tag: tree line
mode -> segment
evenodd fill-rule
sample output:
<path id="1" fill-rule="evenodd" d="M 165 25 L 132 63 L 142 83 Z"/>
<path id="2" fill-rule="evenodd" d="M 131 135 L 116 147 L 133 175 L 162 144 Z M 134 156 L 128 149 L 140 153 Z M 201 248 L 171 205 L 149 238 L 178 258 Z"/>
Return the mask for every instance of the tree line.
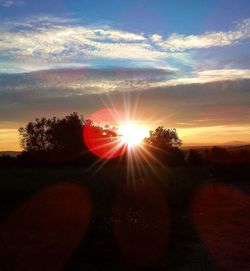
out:
<path id="1" fill-rule="evenodd" d="M 110 128 L 107 124 L 105 127 L 97 126 L 92 120 L 82 118 L 75 112 L 74 112 L 62 118 L 53 117 L 51 118 L 37 118 L 33 121 L 28 122 L 26 126 L 19 128 L 20 138 L 20 143 L 23 150 L 21 154 L 15 158 L 8 156 L 4 156 L 0 157 L 0 165 L 25 164 L 74 164 L 89 165 L 97 159 L 89 150 L 83 138 L 83 132 L 86 127 L 93 127 L 97 138 L 114 138 L 118 136 L 115 129 Z M 144 146 L 154 156 L 160 161 L 169 165 L 202 165 L 210 163 L 219 164 L 246 164 L 250 162 L 250 151 L 242 149 L 236 152 L 229 152 L 226 148 L 215 147 L 201 151 L 192 149 L 187 151 L 181 150 L 182 141 L 179 137 L 176 129 L 165 128 L 161 126 L 150 132 L 149 137 L 144 139 Z M 126 152 L 123 159 L 119 158 L 119 161 L 126 161 Z"/>

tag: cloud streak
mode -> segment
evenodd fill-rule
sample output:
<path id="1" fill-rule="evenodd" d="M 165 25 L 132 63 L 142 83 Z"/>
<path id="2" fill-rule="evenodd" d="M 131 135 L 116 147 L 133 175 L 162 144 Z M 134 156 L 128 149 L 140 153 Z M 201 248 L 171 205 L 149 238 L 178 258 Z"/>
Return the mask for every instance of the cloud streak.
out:
<path id="1" fill-rule="evenodd" d="M 221 47 L 233 45 L 250 38 L 250 19 L 245 19 L 236 25 L 234 29 L 227 32 L 220 31 L 218 32 L 208 32 L 204 34 L 200 35 L 183 35 L 174 33 L 168 38 L 164 40 L 160 35 L 155 34 L 151 36 L 151 39 L 162 48 L 166 50 L 173 51 L 182 51 L 190 49 L 201 49 L 215 47 Z"/>
<path id="2" fill-rule="evenodd" d="M 197 72 L 195 72 L 186 76 L 168 80 L 166 81 L 158 82 L 157 86 L 172 86 L 190 84 L 200 84 L 212 82 L 225 81 L 233 81 L 237 80 L 250 79 L 250 69 L 218 69 L 214 70 L 208 70 Z"/>
<path id="3" fill-rule="evenodd" d="M 59 97 L 82 96 L 92 94 L 98 94 L 116 92 L 122 92 L 145 91 L 149 89 L 166 88 L 173 86 L 200 84 L 241 80 L 250 79 L 250 69 L 236 69 L 210 70 L 193 73 L 192 75 L 180 75 L 177 71 L 163 69 L 129 68 L 101 68 L 95 69 L 86 67 L 84 68 L 49 70 L 19 74 L 4 74 L 0 75 L 0 97 L 3 101 L 8 97 L 21 100 L 25 99 L 31 95 L 38 98 L 45 97 L 55 98 Z"/>
<path id="4" fill-rule="evenodd" d="M 23 1 L 13 0 L 0 0 L 0 6 L 2 6 L 8 8 L 14 6 L 19 6 L 23 4 Z"/>

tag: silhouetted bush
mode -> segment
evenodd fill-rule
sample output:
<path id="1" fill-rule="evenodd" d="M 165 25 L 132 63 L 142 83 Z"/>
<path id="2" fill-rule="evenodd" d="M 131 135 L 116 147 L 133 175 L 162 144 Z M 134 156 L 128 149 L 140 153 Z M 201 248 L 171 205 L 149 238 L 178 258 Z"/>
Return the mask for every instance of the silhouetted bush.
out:
<path id="1" fill-rule="evenodd" d="M 5 154 L 1 156 L 0 157 L 0 167 L 7 167 L 15 165 L 17 161 L 16 162 L 16 158 L 9 155 L 5 155 Z"/>
<path id="2" fill-rule="evenodd" d="M 211 148 L 206 154 L 207 157 L 206 158 L 207 160 L 213 163 L 220 164 L 229 164 L 233 161 L 232 160 L 231 154 L 227 149 L 215 146 L 216 147 Z"/>
<path id="3" fill-rule="evenodd" d="M 204 164 L 204 159 L 202 155 L 202 154 L 197 151 L 193 149 L 190 149 L 187 154 L 187 159 L 186 157 L 187 163 L 188 165 L 193 166 L 199 166 Z"/>
<path id="4" fill-rule="evenodd" d="M 232 158 L 233 163 L 236 164 L 245 165 L 250 164 L 250 151 L 243 149 L 241 150 L 239 150 L 232 152 L 231 156 Z"/>

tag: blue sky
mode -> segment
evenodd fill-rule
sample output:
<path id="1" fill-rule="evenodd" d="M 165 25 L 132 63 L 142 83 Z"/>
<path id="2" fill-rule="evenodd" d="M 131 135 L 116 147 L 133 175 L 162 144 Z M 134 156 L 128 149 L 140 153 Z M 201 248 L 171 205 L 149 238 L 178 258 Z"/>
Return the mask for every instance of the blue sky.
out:
<path id="1" fill-rule="evenodd" d="M 42 1 L 24 0 L 0 0 L 0 18 L 1 26 L 0 30 L 2 38 L 0 45 L 1 54 L 0 59 L 1 67 L 0 72 L 4 73 L 30 71 L 51 68 L 88 66 L 101 67 L 109 66 L 142 67 L 152 67 L 178 70 L 189 75 L 197 70 L 197 63 L 203 61 L 208 64 L 209 69 L 221 69 L 223 64 L 234 58 L 238 58 L 226 67 L 233 68 L 249 67 L 246 63 L 239 63 L 245 56 L 249 56 L 250 18 L 250 5 L 249 1 L 212 0 L 208 1 L 196 1 L 184 0 L 180 1 L 148 0 L 110 0 L 106 1 L 94 0 L 71 1 L 67 0 Z M 46 39 L 50 35 L 54 35 L 54 39 Z M 211 64 L 214 57 L 214 65 Z"/>
<path id="2" fill-rule="evenodd" d="M 182 136 L 191 142 L 194 137 L 200 142 L 229 141 L 236 137 L 245 141 L 250 140 L 250 95 L 249 91 L 250 69 L 250 0 L 202 0 L 198 1 L 184 0 L 85 0 L 79 1 L 61 0 L 0 0 L 0 132 L 0 149 L 18 149 L 17 128 L 22 124 L 30 120 L 30 116 L 64 115 L 76 110 L 85 115 L 101 107 L 102 101 L 109 97 L 105 102 L 121 107 L 123 97 L 130 93 L 134 100 L 140 92 L 140 98 L 137 118 L 151 114 L 159 125 L 165 122 L 178 128 Z"/>
<path id="3" fill-rule="evenodd" d="M 204 31 L 221 30 L 227 30 L 232 22 L 249 17 L 250 9 L 249 1 L 245 0 L 236 1 L 230 0 L 203 0 L 178 0 L 174 1 L 162 0 L 108 0 L 104 1 L 100 0 L 80 0 L 76 1 L 64 0 L 55 0 L 51 1 L 47 0 L 40 1 L 28 0 L 1 0 L 2 6 L 0 13 L 0 18 L 15 19 L 20 19 L 34 15 L 49 14 L 61 17 L 67 14 L 78 19 L 84 24 L 100 24 L 105 23 L 126 30 L 144 32 L 148 34 L 158 32 L 166 35 L 175 32 L 183 34 L 197 34 Z"/>

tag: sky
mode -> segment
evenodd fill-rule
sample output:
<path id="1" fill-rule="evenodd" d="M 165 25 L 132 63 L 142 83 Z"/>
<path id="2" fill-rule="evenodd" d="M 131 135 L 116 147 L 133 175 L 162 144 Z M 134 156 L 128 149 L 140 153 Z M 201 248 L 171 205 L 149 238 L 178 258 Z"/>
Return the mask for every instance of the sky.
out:
<path id="1" fill-rule="evenodd" d="M 105 107 L 119 108 L 136 120 L 141 122 L 151 130 L 161 124 L 166 127 L 176 127 L 179 134 L 185 144 L 217 144 L 235 141 L 250 142 L 250 2 L 242 0 L 235 1 L 227 0 L 176 1 L 158 0 L 84 0 L 80 1 L 60 0 L 0 0 L 0 150 L 20 150 L 18 133 L 17 129 L 36 117 L 63 116 L 75 111 L 86 117 Z"/>

